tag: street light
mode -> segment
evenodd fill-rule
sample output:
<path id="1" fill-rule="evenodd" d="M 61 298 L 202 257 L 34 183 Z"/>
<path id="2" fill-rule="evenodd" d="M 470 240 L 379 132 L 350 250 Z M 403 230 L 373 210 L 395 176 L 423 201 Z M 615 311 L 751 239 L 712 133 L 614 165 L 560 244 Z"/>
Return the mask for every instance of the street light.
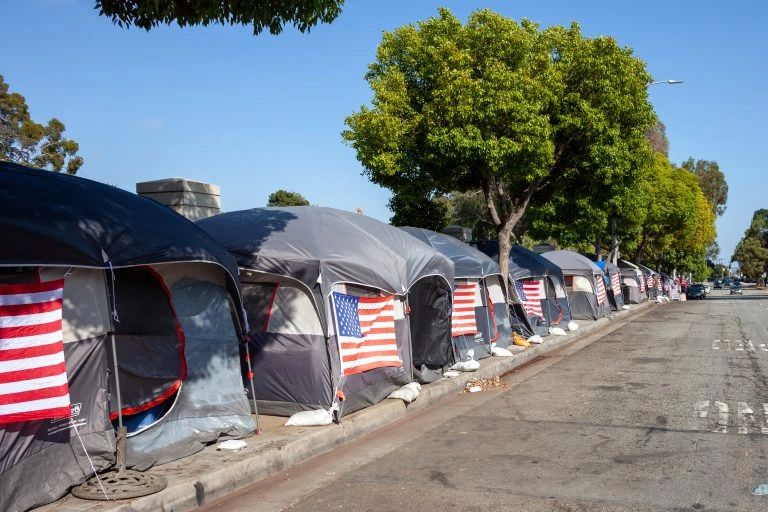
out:
<path id="1" fill-rule="evenodd" d="M 685 83 L 681 80 L 674 80 L 670 79 L 670 80 L 655 81 L 648 84 L 648 86 L 660 84 L 675 85 Z"/>

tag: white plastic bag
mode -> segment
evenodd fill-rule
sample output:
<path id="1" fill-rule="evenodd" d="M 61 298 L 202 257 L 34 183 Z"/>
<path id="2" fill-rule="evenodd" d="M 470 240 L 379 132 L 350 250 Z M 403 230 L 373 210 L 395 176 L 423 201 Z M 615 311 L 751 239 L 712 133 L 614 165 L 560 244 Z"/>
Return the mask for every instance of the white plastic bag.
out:
<path id="1" fill-rule="evenodd" d="M 474 360 L 465 361 L 459 362 L 453 365 L 451 369 L 463 372 L 471 372 L 475 371 L 480 368 L 480 363 Z"/>
<path id="2" fill-rule="evenodd" d="M 629 310 L 631 309 L 629 305 L 623 305 L 622 308 L 624 310 Z"/>
<path id="3" fill-rule="evenodd" d="M 498 357 L 508 357 L 513 356 L 513 353 L 506 349 L 494 346 L 491 350 L 492 355 Z"/>
<path id="4" fill-rule="evenodd" d="M 460 372 L 453 370 L 449 370 L 442 373 L 443 377 L 448 378 L 454 378 L 459 376 L 460 374 Z"/>
<path id="5" fill-rule="evenodd" d="M 303 411 L 294 414 L 286 421 L 285 426 L 319 426 L 328 425 L 333 422 L 333 418 L 330 412 L 324 409 L 319 410 Z"/>
<path id="6" fill-rule="evenodd" d="M 387 398 L 394 399 L 400 399 L 407 403 L 411 403 L 418 397 L 420 389 L 420 384 L 415 382 L 407 384 L 392 392 Z"/>
<path id="7" fill-rule="evenodd" d="M 532 336 L 527 339 L 528 342 L 532 344 L 539 344 L 543 343 L 543 338 L 539 335 L 538 334 Z"/>
<path id="8" fill-rule="evenodd" d="M 222 442 L 217 445 L 217 450 L 222 451 L 233 452 L 238 451 L 246 447 L 247 443 L 242 440 L 231 439 Z"/>
<path id="9" fill-rule="evenodd" d="M 579 326 L 579 324 L 578 323 L 574 321 L 570 321 L 567 326 L 569 331 L 574 331 L 578 330 Z"/>
<path id="10" fill-rule="evenodd" d="M 551 327 L 548 332 L 552 335 L 562 336 L 566 336 L 567 334 L 562 328 L 558 327 Z"/>

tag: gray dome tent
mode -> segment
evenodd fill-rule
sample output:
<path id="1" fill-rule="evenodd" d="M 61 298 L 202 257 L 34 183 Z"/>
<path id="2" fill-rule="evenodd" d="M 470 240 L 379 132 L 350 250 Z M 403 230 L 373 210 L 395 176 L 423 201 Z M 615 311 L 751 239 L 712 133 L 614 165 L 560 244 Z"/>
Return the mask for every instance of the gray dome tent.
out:
<path id="1" fill-rule="evenodd" d="M 565 278 L 566 290 L 569 300 L 572 315 L 574 319 L 597 319 L 607 315 L 610 311 L 603 273 L 594 263 L 584 256 L 572 251 L 560 250 L 545 252 L 542 256 L 560 267 Z"/>
<path id="2" fill-rule="evenodd" d="M 617 266 L 607 260 L 596 261 L 596 257 L 589 258 L 600 268 L 604 275 L 604 281 L 611 310 L 616 311 L 620 310 L 624 305 L 624 301 L 622 289 L 621 276 L 621 269 Z"/>
<path id="3" fill-rule="evenodd" d="M 449 259 L 400 230 L 366 216 L 325 207 L 288 207 L 284 208 L 259 208 L 222 214 L 199 221 L 198 225 L 208 232 L 237 259 L 241 272 L 244 301 L 250 324 L 250 343 L 253 349 L 252 361 L 256 375 L 255 391 L 260 413 L 287 415 L 304 410 L 337 408 L 339 417 L 382 400 L 394 389 L 412 380 L 411 342 L 416 355 L 436 355 L 433 364 L 447 364 L 452 358 L 450 340 L 450 291 L 454 276 L 454 265 Z M 411 292 L 419 282 L 431 282 L 427 290 L 434 305 L 425 332 L 411 333 L 407 310 Z M 360 307 L 383 298 L 389 301 L 386 319 L 369 314 L 381 329 L 387 329 L 386 340 L 376 340 L 377 333 L 366 329 Z M 373 352 L 371 358 L 364 357 L 367 350 Z M 424 344 L 432 347 L 422 351 Z"/>
<path id="4" fill-rule="evenodd" d="M 618 260 L 618 265 L 620 269 L 624 299 L 625 303 L 632 304 L 637 304 L 641 303 L 647 299 L 646 280 L 642 272 L 638 266 L 630 262 L 623 260 Z"/>
<path id="5" fill-rule="evenodd" d="M 405 231 L 451 259 L 455 266 L 454 306 L 452 311 L 453 321 L 452 331 L 454 348 L 461 360 L 466 360 L 468 351 L 473 350 L 475 359 L 489 356 L 492 343 L 501 348 L 507 348 L 511 343 L 512 326 L 510 322 L 505 291 L 499 266 L 488 256 L 467 244 L 447 235 L 421 228 L 400 227 Z M 471 312 L 466 307 L 463 311 L 458 295 L 466 291 L 471 292 Z M 466 320 L 467 313 L 471 313 L 471 320 Z"/>
<path id="6" fill-rule="evenodd" d="M 23 510 L 53 501 L 89 477 L 92 471 L 80 444 L 81 440 L 98 471 L 115 463 L 115 436 L 111 417 L 117 415 L 119 398 L 124 421 L 130 425 L 127 443 L 128 465 L 145 467 L 187 456 L 223 435 L 245 436 L 255 429 L 243 389 L 239 355 L 241 304 L 236 277 L 238 268 L 230 255 L 194 224 L 160 204 L 116 188 L 86 179 L 0 162 L 0 228 L 5 240 L 0 246 L 0 306 L 4 320 L 15 318 L 28 328 L 35 315 L 12 310 L 31 305 L 57 317 L 54 321 L 33 326 L 57 337 L 43 347 L 61 362 L 50 366 L 24 366 L 33 372 L 50 372 L 59 365 L 66 370 L 60 409 L 55 412 L 35 410 L 31 402 L 1 400 L 0 404 L 0 510 Z M 11 348 L 23 340 L 0 321 L 0 349 Z M 41 398 L 61 388 L 35 388 Z M 113 366 L 110 340 L 114 340 L 118 367 Z M 0 372 L 6 383 L 12 376 L 1 363 Z M 13 410 L 27 416 L 14 422 Z M 116 374 L 122 391 L 117 394 Z"/>
<path id="7" fill-rule="evenodd" d="M 514 325 L 515 330 L 526 336 L 537 334 L 544 336 L 549 335 L 549 328 L 571 321 L 570 307 L 566 293 L 562 270 L 556 265 L 540 255 L 518 244 L 512 244 L 509 261 L 509 279 L 517 313 L 511 316 L 513 322 L 521 318 L 526 319 Z M 499 245 L 497 240 L 471 242 L 474 246 L 498 262 Z"/>

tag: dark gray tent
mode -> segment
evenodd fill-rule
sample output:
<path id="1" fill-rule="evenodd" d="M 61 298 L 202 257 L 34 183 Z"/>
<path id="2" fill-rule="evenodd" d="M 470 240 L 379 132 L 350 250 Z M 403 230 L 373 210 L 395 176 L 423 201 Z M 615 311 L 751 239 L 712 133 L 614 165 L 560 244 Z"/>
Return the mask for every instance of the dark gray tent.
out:
<path id="1" fill-rule="evenodd" d="M 517 315 L 511 315 L 513 322 L 517 318 L 525 318 L 526 322 L 520 321 L 514 327 L 516 331 L 526 336 L 537 334 L 544 336 L 549 334 L 549 328 L 569 322 L 571 318 L 570 308 L 565 290 L 563 274 L 559 267 L 540 255 L 518 244 L 514 244 L 511 248 L 509 262 L 509 277 L 511 286 L 510 290 L 514 295 L 515 304 L 519 311 Z M 497 240 L 473 241 L 472 245 L 498 262 L 499 245 Z M 533 294 L 525 295 L 525 289 L 538 291 L 539 299 L 535 299 Z"/>
<path id="2" fill-rule="evenodd" d="M 636 265 L 624 260 L 618 260 L 618 265 L 621 271 L 622 289 L 625 303 L 630 304 L 637 304 L 641 303 L 647 299 L 646 284 L 646 280 L 641 270 Z"/>
<path id="3" fill-rule="evenodd" d="M 546 252 L 541 255 L 561 268 L 565 279 L 565 286 L 568 297 L 573 318 L 578 319 L 590 319 L 595 320 L 609 314 L 610 306 L 608 302 L 603 273 L 594 263 L 584 256 L 572 251 L 560 250 Z"/>
<path id="4" fill-rule="evenodd" d="M 63 358 L 68 393 L 62 406 L 70 415 L 28 415 L 29 420 L 8 422 L 8 414 L 33 407 L 25 401 L 0 401 L 0 476 L 0 510 L 23 510 L 53 501 L 93 474 L 83 444 L 98 471 L 114 464 L 115 438 L 111 417 L 117 413 L 119 395 L 129 434 L 127 445 L 128 465 L 145 467 L 187 456 L 222 435 L 245 436 L 255 429 L 243 389 L 239 352 L 241 307 L 235 260 L 198 227 L 162 205 L 116 188 L 77 177 L 0 162 L 0 230 L 5 238 L 0 250 L 0 308 L 17 301 L 36 303 L 35 287 L 53 287 L 59 295 L 58 318 L 50 324 L 64 345 L 51 355 Z M 0 352 L 21 341 L 0 321 Z M 117 395 L 110 340 L 115 338 L 121 393 Z M 7 378 L 6 357 L 0 357 L 0 376 Z M 34 371 L 47 371 L 53 367 L 34 367 Z M 47 393 L 51 388 L 37 389 L 37 393 Z M 48 308 L 55 302 L 40 302 Z"/>
<path id="5" fill-rule="evenodd" d="M 472 349 L 475 359 L 488 357 L 492 343 L 501 348 L 507 348 L 511 343 L 512 328 L 509 317 L 505 292 L 499 267 L 490 257 L 454 237 L 421 228 L 400 227 L 405 231 L 451 259 L 455 266 L 455 288 L 464 289 L 469 286 L 473 294 L 474 317 L 468 321 L 470 325 L 468 331 L 463 325 L 462 308 L 454 300 L 453 319 L 454 323 L 453 336 L 453 343 L 459 359 L 466 360 L 468 351 Z"/>
<path id="6" fill-rule="evenodd" d="M 244 300 L 250 323 L 250 341 L 255 375 L 255 391 L 260 413 L 287 415 L 304 410 L 323 409 L 336 410 L 339 417 L 382 400 L 394 389 L 412 380 L 412 355 L 417 364 L 443 366 L 452 361 L 450 334 L 450 293 L 454 275 L 454 265 L 449 259 L 400 230 L 364 215 L 321 207 L 290 207 L 286 208 L 260 208 L 223 214 L 199 221 L 198 225 L 207 231 L 235 256 L 240 267 Z M 362 331 L 355 331 L 360 343 L 349 340 L 347 305 L 377 300 L 382 297 L 392 301 L 390 316 L 394 317 L 394 340 L 387 339 L 387 350 L 377 350 L 369 366 L 364 364 L 363 350 L 373 350 Z M 407 313 L 409 305 L 414 315 L 423 315 L 412 333 Z"/>

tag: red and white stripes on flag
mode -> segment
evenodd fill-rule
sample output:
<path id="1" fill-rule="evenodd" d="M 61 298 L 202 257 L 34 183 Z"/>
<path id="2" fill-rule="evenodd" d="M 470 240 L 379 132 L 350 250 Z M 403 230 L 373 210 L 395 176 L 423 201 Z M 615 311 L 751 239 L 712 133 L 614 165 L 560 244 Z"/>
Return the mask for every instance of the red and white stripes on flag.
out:
<path id="1" fill-rule="evenodd" d="M 342 375 L 358 374 L 375 368 L 388 367 L 402 367 L 403 363 L 398 352 L 395 328 L 395 299 L 393 295 L 374 297 L 362 297 L 333 292 L 333 301 L 336 317 L 340 350 Z"/>
<path id="2" fill-rule="evenodd" d="M 621 288 L 621 283 L 619 274 L 615 272 L 610 274 L 611 286 L 615 297 L 621 296 L 622 293 Z"/>
<path id="3" fill-rule="evenodd" d="M 62 329 L 62 303 L 64 279 L 40 283 L 11 285 L 0 285 L 0 425 L 15 422 L 70 417 L 70 400 L 63 348 Z"/>
<path id="4" fill-rule="evenodd" d="M 646 289 L 646 283 L 644 278 L 643 277 L 642 272 L 636 270 L 636 274 L 638 278 L 638 280 L 640 284 L 640 289 L 641 293 L 645 293 Z"/>
<path id="5" fill-rule="evenodd" d="M 476 281 L 457 281 L 455 286 L 452 313 L 452 337 L 464 335 L 472 335 L 479 332 L 477 325 L 475 309 L 478 305 L 476 299 L 479 289 L 479 283 Z"/>
<path id="6" fill-rule="evenodd" d="M 528 315 L 536 316 L 543 319 L 544 316 L 541 304 L 541 300 L 546 299 L 543 280 L 532 278 L 530 279 L 515 280 L 515 287 L 518 295 L 525 310 Z"/>
<path id="7" fill-rule="evenodd" d="M 606 300 L 606 289 L 604 283 L 604 279 L 602 274 L 596 274 L 595 278 L 597 289 L 596 293 L 598 305 L 602 305 Z"/>

